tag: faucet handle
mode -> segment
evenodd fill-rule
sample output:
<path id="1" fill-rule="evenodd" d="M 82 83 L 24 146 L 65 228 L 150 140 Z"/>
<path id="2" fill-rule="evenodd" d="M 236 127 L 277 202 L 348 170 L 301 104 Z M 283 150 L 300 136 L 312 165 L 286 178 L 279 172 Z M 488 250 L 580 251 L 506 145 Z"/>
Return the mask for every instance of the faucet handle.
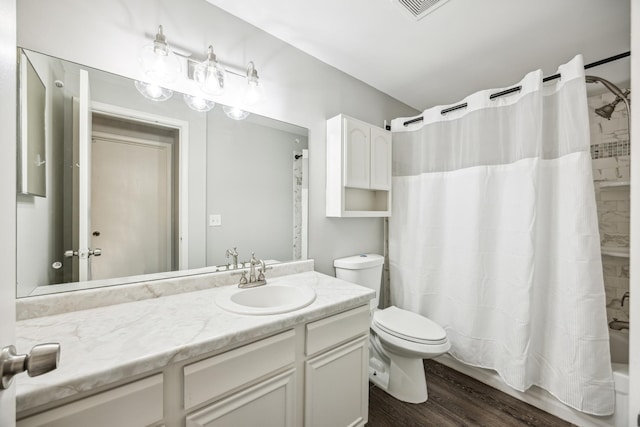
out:
<path id="1" fill-rule="evenodd" d="M 238 283 L 239 286 L 248 284 L 248 280 L 246 276 L 247 272 L 246 270 L 242 270 L 238 272 L 235 272 L 230 274 L 234 276 L 238 275 L 242 275 L 241 276 Z"/>

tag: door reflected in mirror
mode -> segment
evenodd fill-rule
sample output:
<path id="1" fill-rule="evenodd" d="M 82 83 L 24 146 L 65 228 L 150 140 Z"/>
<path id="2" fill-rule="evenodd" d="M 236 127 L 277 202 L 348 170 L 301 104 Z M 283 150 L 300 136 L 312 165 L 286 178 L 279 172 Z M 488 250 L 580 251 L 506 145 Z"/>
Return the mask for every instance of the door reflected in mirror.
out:
<path id="1" fill-rule="evenodd" d="M 44 87 L 44 148 L 47 161 L 44 183 L 47 189 L 44 197 L 17 192 L 17 293 L 19 297 L 134 282 L 222 269 L 233 262 L 227 250 L 237 248 L 239 262 L 249 261 L 252 251 L 261 259 L 277 262 L 306 258 L 308 182 L 307 129 L 252 114 L 242 121 L 230 120 L 218 105 L 207 113 L 190 110 L 180 93 L 163 102 L 154 102 L 142 96 L 136 89 L 133 80 L 27 50 L 21 50 L 22 61 L 28 60 Z M 22 79 L 18 88 L 21 95 L 27 89 Z"/>

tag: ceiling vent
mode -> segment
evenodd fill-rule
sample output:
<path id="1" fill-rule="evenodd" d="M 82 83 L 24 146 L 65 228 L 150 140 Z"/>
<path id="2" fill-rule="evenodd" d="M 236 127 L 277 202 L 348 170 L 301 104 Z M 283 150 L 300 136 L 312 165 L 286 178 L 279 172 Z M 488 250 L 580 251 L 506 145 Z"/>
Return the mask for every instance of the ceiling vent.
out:
<path id="1" fill-rule="evenodd" d="M 430 13 L 431 13 L 450 0 L 394 0 L 395 4 L 396 3 L 415 20 L 419 20 L 423 18 Z"/>

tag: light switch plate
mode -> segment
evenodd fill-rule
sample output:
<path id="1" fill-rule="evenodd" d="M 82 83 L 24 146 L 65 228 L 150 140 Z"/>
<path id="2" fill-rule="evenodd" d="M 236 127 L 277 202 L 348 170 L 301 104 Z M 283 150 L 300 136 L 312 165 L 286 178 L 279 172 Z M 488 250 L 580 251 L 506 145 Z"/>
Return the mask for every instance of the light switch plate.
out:
<path id="1" fill-rule="evenodd" d="M 210 214 L 209 217 L 209 226 L 212 227 L 221 226 L 221 215 L 219 214 Z"/>

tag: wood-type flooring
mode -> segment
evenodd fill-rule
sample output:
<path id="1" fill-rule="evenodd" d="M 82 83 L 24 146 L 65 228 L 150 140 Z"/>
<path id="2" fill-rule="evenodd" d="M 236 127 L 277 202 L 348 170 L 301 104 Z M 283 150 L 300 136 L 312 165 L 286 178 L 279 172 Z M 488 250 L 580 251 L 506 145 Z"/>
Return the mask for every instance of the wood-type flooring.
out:
<path id="1" fill-rule="evenodd" d="M 414 427 L 484 426 L 491 427 L 514 426 L 573 426 L 568 423 L 476 380 L 432 360 L 425 360 L 425 369 L 428 387 L 428 401 L 422 404 L 411 404 L 399 401 L 370 383 L 369 404 L 369 420 L 367 427 Z"/>

